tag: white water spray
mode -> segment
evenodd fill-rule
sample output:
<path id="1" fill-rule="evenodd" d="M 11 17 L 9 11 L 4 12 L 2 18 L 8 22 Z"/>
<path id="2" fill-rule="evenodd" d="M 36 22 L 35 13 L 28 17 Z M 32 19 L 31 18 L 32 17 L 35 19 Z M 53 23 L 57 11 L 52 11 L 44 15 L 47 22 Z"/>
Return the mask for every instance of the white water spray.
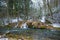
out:
<path id="1" fill-rule="evenodd" d="M 25 23 L 23 24 L 22 24 L 21 28 L 23 29 L 27 29 L 28 27 L 29 26 Z"/>
<path id="2" fill-rule="evenodd" d="M 43 10 L 41 22 L 45 23 L 45 15 L 44 10 Z"/>
<path id="3" fill-rule="evenodd" d="M 45 20 L 45 16 L 42 16 L 41 22 L 43 22 L 44 24 Z"/>

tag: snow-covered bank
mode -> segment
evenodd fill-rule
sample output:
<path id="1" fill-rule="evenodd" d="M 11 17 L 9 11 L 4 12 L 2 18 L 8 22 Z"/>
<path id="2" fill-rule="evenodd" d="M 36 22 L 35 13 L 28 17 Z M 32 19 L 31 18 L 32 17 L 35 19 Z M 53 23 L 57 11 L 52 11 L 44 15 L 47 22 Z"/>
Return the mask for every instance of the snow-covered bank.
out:
<path id="1" fill-rule="evenodd" d="M 50 24 L 54 27 L 60 28 L 60 24 L 58 23 L 52 23 L 54 24 Z"/>
<path id="2" fill-rule="evenodd" d="M 23 21 L 20 17 L 19 19 L 17 18 L 13 19 L 11 17 L 9 21 L 7 18 L 4 18 L 4 23 L 2 24 L 7 25 L 9 24 L 7 23 L 15 23 L 19 21 L 17 20 L 22 21 Z"/>
<path id="3" fill-rule="evenodd" d="M 15 19 L 11 19 L 11 22 L 14 23 L 14 22 L 18 22 L 18 19 L 19 21 L 23 21 L 21 18 L 17 19 L 17 18 Z"/>
<path id="4" fill-rule="evenodd" d="M 8 40 L 8 38 L 0 38 L 0 40 Z"/>

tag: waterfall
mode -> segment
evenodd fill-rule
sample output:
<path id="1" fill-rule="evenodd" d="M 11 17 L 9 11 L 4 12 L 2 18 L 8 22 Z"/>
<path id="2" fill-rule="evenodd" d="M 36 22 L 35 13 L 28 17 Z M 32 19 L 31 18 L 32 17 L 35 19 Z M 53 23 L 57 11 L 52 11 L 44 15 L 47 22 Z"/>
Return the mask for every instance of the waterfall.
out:
<path id="1" fill-rule="evenodd" d="M 2 20 L 4 21 L 4 25 L 8 25 L 8 20 L 9 19 L 5 18 Z"/>
<path id="2" fill-rule="evenodd" d="M 41 21 L 41 22 L 45 23 L 45 14 L 43 9 L 43 11 Z"/>
<path id="3" fill-rule="evenodd" d="M 23 23 L 21 27 L 23 29 L 27 29 L 28 27 L 29 26 L 25 23 Z"/>
<path id="4" fill-rule="evenodd" d="M 41 22 L 45 23 L 45 16 L 42 16 Z"/>
<path id="5" fill-rule="evenodd" d="M 57 27 L 60 28 L 60 24 L 58 23 L 53 23 L 52 25 L 53 27 Z"/>
<path id="6" fill-rule="evenodd" d="M 60 20 L 60 12 L 56 13 L 54 13 L 53 16 L 53 21 L 56 21 L 52 23 L 53 28 L 54 27 L 56 27 L 60 28 L 60 22 L 59 24 Z"/>

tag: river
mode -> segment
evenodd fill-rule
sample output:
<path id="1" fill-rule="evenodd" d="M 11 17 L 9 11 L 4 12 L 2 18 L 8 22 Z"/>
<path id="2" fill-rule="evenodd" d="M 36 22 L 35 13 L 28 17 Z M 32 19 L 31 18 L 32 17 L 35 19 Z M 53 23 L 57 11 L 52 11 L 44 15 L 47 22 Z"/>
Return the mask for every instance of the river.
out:
<path id="1" fill-rule="evenodd" d="M 25 33 L 25 35 L 29 35 L 28 34 L 32 36 L 33 40 L 60 40 L 60 30 L 54 30 L 44 29 L 26 29 L 14 28 L 9 30 L 5 29 L 1 29 L 0 27 L 0 33 L 5 34 L 8 30 L 9 32 L 10 33 L 15 34 L 19 34 L 23 33 L 21 34 Z M 28 30 L 29 32 L 26 31 Z"/>

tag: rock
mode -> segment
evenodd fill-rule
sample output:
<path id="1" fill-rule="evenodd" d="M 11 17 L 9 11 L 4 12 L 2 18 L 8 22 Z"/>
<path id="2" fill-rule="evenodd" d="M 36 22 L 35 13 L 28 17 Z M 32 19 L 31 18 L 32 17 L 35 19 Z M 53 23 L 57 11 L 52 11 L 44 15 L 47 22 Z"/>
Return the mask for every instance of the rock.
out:
<path id="1" fill-rule="evenodd" d="M 28 28 L 32 28 L 33 26 L 31 21 L 27 21 L 26 23 L 28 26 Z"/>
<path id="2" fill-rule="evenodd" d="M 16 27 L 20 28 L 21 28 L 21 27 L 24 22 L 25 21 L 19 21 L 18 24 L 18 26 Z"/>
<path id="3" fill-rule="evenodd" d="M 53 26 L 49 25 L 48 24 L 47 29 L 53 29 Z"/>

